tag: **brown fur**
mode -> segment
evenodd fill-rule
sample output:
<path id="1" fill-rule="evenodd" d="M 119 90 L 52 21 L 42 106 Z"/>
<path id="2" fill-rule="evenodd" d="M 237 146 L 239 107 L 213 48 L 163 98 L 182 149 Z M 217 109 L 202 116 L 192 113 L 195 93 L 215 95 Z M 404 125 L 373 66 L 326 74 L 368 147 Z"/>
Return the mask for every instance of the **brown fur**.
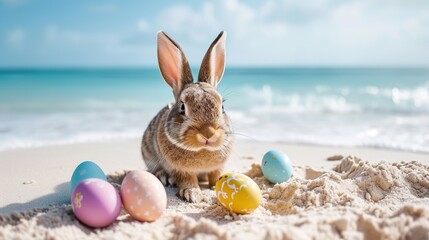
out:
<path id="1" fill-rule="evenodd" d="M 205 174 L 209 181 L 209 185 L 213 186 L 222 172 L 223 167 L 230 154 L 233 140 L 231 135 L 232 129 L 228 116 L 222 110 L 222 96 L 216 91 L 216 86 L 220 79 L 207 81 L 211 72 L 208 59 L 212 49 L 222 37 L 222 32 L 209 48 L 199 73 L 204 72 L 208 75 L 200 74 L 198 83 L 190 83 L 188 79 L 192 81 L 189 65 L 180 47 L 168 36 L 166 41 L 172 41 L 183 56 L 182 77 L 177 85 L 173 81 L 171 85 L 177 101 L 169 107 L 165 107 L 152 119 L 143 136 L 141 151 L 149 171 L 153 173 L 166 185 L 178 185 L 178 195 L 188 201 L 193 202 L 201 201 L 202 196 L 198 183 L 198 176 Z M 181 114 L 180 109 L 182 102 L 185 106 L 185 114 Z M 161 69 L 164 79 L 168 74 L 165 69 Z M 160 65 L 164 59 L 159 59 Z M 179 89 L 174 86 L 181 86 Z M 200 76 L 205 76 L 201 80 Z"/>

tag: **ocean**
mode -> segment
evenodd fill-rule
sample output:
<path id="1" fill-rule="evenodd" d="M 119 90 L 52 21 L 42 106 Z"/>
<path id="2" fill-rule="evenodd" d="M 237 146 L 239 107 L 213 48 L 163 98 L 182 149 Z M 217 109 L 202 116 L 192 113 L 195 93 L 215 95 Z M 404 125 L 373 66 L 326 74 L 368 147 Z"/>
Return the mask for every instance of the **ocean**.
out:
<path id="1" fill-rule="evenodd" d="M 429 152 L 429 69 L 411 68 L 227 68 L 218 89 L 225 99 L 225 109 L 231 118 L 237 138 L 262 141 L 310 144 L 329 146 L 360 146 L 395 149 L 422 152 Z M 159 110 L 174 99 L 169 87 L 162 79 L 157 68 L 106 68 L 104 69 L 18 69 L 0 70 L 0 150 L 103 140 L 120 138 L 141 137 L 148 123 Z M 195 77 L 198 69 L 193 69 Z"/>

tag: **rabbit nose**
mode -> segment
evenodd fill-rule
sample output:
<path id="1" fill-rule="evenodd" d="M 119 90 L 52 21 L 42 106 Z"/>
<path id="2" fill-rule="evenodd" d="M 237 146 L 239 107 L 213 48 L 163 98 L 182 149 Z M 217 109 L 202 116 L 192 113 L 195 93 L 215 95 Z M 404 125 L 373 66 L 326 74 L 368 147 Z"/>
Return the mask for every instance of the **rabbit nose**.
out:
<path id="1" fill-rule="evenodd" d="M 210 125 L 208 126 L 204 126 L 200 131 L 203 136 L 208 140 L 209 139 L 216 134 L 216 129 Z"/>

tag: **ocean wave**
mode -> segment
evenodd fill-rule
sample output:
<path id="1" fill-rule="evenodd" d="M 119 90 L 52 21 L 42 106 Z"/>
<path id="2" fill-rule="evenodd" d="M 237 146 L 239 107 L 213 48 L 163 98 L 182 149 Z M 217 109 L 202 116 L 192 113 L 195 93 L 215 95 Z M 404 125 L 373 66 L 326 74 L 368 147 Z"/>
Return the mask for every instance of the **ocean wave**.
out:
<path id="1" fill-rule="evenodd" d="M 78 99 L 70 101 L 64 100 L 59 100 L 56 102 L 48 102 L 41 100 L 36 100 L 28 102 L 8 102 L 0 103 L 0 112 L 51 112 L 74 111 L 84 111 L 88 112 L 93 111 L 107 111 L 114 110 L 137 111 L 143 111 L 149 109 L 153 109 L 158 106 L 152 106 L 143 101 L 131 100 L 107 100 L 97 99 L 86 98 L 82 99 Z M 165 106 L 168 102 L 166 100 Z"/>
<path id="2" fill-rule="evenodd" d="M 414 116 L 407 114 L 381 114 L 377 113 L 353 114 L 321 114 L 317 112 L 303 114 L 299 113 L 282 113 L 274 109 L 270 112 L 261 113 L 252 109 L 231 109 L 226 112 L 230 117 L 238 138 L 261 141 L 325 145 L 326 146 L 354 146 L 377 147 L 414 151 L 429 152 L 429 114 Z M 42 113 L 12 113 L 0 115 L 0 150 L 18 148 L 25 148 L 49 145 L 60 145 L 74 143 L 103 141 L 117 139 L 141 137 L 149 121 L 157 113 L 151 113 L 131 111 L 106 111 L 104 112 L 58 112 L 50 114 Z"/>
<path id="3" fill-rule="evenodd" d="M 282 103 L 279 102 L 275 104 L 269 103 L 250 107 L 250 110 L 256 113 L 290 113 L 288 114 L 297 113 L 309 113 L 307 112 L 316 113 L 340 113 L 342 114 L 347 113 L 360 112 L 361 111 L 361 107 L 357 105 L 349 103 L 346 99 L 342 97 L 332 96 L 327 96 L 320 99 L 314 96 L 309 95 L 305 96 L 301 96 L 297 94 L 293 94 L 285 98 L 286 102 Z"/>
<path id="4" fill-rule="evenodd" d="M 264 85 L 261 89 L 249 88 L 251 87 L 245 88 L 244 93 L 248 95 L 247 98 L 251 101 L 252 99 L 258 101 L 250 106 L 251 111 L 261 113 L 269 112 L 286 113 L 327 112 L 341 113 L 360 112 L 361 110 L 359 105 L 348 102 L 346 98 L 342 96 L 328 95 L 321 96 L 316 94 L 307 93 L 303 94 L 292 93 L 290 94 L 278 92 L 272 89 L 272 87 L 268 85 Z"/>
<path id="5" fill-rule="evenodd" d="M 289 89 L 285 86 L 279 87 L 273 83 L 260 86 L 255 85 L 237 86 L 231 89 L 236 93 L 225 104 L 225 108 L 231 119 L 239 138 L 246 136 L 252 140 L 310 144 L 333 146 L 354 146 L 377 147 L 414 151 L 429 152 L 429 83 L 406 87 L 379 85 L 328 85 L 294 86 Z M 167 102 L 171 96 L 166 96 L 165 99 L 145 101 L 141 99 L 124 97 L 119 99 L 85 97 L 77 99 L 52 101 L 48 103 L 42 101 L 26 102 L 0 102 L 0 149 L 23 148 L 84 142 L 102 141 L 120 138 L 141 137 L 148 123 Z"/>
<path id="6" fill-rule="evenodd" d="M 144 129 L 148 122 L 144 120 L 149 118 L 149 114 L 143 112 L 114 110 L 116 111 L 92 112 L 81 111 L 73 112 L 67 111 L 50 113 L 42 112 L 16 112 L 0 114 L 0 150 L 9 149 L 35 147 L 49 145 L 59 145 L 82 142 L 88 142 L 120 138 L 125 138 L 134 137 L 142 134 Z"/>
<path id="7" fill-rule="evenodd" d="M 141 136 L 135 132 L 112 133 L 110 132 L 91 132 L 93 133 L 79 134 L 73 134 L 69 136 L 64 136 L 60 138 L 47 138 L 44 136 L 40 136 L 39 138 L 25 137 L 17 137 L 8 139 L 8 141 L 4 141 L 0 142 L 0 151 L 18 149 L 22 149 L 39 147 L 50 146 L 57 146 L 73 144 L 80 143 L 86 143 L 107 141 L 125 139 L 135 138 Z"/>
<path id="8" fill-rule="evenodd" d="M 429 113 L 429 82 L 414 88 L 383 87 L 369 86 L 356 88 L 344 87 L 331 87 L 323 85 L 318 85 L 312 88 L 299 91 L 284 91 L 277 90 L 270 85 L 264 85 L 259 88 L 248 86 L 243 89 L 243 100 L 251 104 L 249 108 L 256 112 L 264 113 L 268 112 L 287 113 L 340 113 L 338 114 L 351 113 L 380 112 L 387 113 Z"/>
<path id="9" fill-rule="evenodd" d="M 429 152 L 429 115 L 425 114 L 419 115 L 401 114 L 403 113 L 385 114 L 376 112 L 361 114 L 323 114 L 317 113 L 295 114 L 289 114 L 283 115 L 277 111 L 261 113 L 249 111 L 239 113 L 235 112 L 231 117 L 235 130 L 240 133 L 244 133 L 250 140 L 254 140 L 274 142 L 281 142 L 322 145 L 327 146 L 370 147 L 379 147 L 393 149 L 423 152 Z M 254 119 L 249 122 L 248 119 Z"/>

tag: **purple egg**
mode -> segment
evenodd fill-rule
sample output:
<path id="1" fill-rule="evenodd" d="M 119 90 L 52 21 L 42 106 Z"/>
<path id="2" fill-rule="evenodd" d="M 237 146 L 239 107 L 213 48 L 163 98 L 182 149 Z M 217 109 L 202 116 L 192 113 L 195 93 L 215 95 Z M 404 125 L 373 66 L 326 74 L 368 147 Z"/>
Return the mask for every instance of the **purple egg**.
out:
<path id="1" fill-rule="evenodd" d="M 106 227 L 115 221 L 121 210 L 121 202 L 120 195 L 113 186 L 109 183 L 100 179 L 94 178 L 90 178 L 82 181 L 77 185 L 73 191 L 71 198 L 71 203 L 74 214 L 80 221 L 89 226 L 94 227 Z"/>

